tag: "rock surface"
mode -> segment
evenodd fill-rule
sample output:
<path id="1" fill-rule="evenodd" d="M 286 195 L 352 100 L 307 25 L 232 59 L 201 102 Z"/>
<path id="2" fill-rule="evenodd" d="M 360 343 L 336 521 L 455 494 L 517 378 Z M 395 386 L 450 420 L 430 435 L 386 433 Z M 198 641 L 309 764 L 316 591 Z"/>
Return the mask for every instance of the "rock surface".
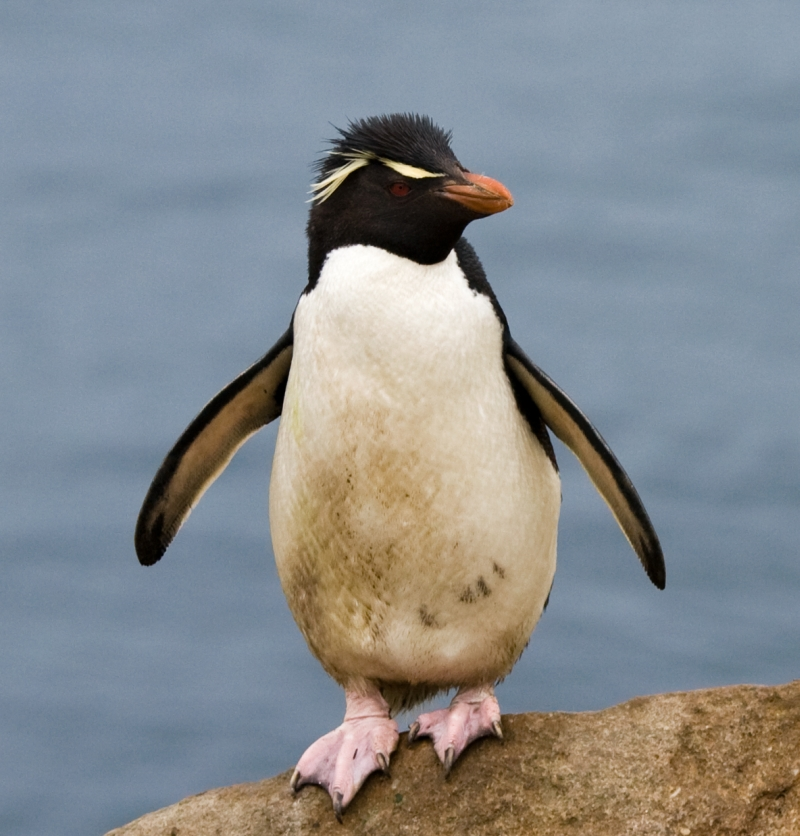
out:
<path id="1" fill-rule="evenodd" d="M 800 832 L 800 681 L 777 687 L 739 686 L 639 698 L 599 712 L 510 715 L 503 718 L 505 742 L 485 738 L 468 749 L 445 780 L 430 743 L 421 741 L 409 748 L 404 734 L 391 765 L 392 776 L 373 775 L 345 813 L 343 825 L 335 821 L 328 796 L 316 787 L 306 787 L 295 797 L 289 789 L 290 771 L 268 780 L 204 792 L 112 831 L 108 836 L 263 836 L 275 834 L 460 834 L 538 834 L 569 834 L 659 836 L 798 836 Z"/>

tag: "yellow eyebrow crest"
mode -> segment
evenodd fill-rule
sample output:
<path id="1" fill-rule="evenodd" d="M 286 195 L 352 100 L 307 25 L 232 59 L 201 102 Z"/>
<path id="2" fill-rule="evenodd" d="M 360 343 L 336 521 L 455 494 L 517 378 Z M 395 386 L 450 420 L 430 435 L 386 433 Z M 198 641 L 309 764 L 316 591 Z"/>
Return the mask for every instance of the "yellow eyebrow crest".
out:
<path id="1" fill-rule="evenodd" d="M 371 160 L 376 158 L 368 153 L 350 153 L 340 155 L 350 160 L 336 169 L 327 177 L 311 186 L 312 198 L 307 202 L 314 202 L 323 203 L 342 183 L 347 177 L 359 168 L 368 165 Z"/>
<path id="2" fill-rule="evenodd" d="M 442 177 L 446 175 L 441 173 L 431 172 L 421 168 L 379 157 L 379 161 L 403 176 L 415 179 Z"/>
<path id="3" fill-rule="evenodd" d="M 334 170 L 327 177 L 311 186 L 312 196 L 308 202 L 322 203 L 335 192 L 348 176 L 358 169 L 374 161 L 380 162 L 403 176 L 416 179 L 446 176 L 441 173 L 430 172 L 424 169 L 384 158 L 379 158 L 371 152 L 346 152 L 338 155 L 348 160 L 344 164 Z"/>

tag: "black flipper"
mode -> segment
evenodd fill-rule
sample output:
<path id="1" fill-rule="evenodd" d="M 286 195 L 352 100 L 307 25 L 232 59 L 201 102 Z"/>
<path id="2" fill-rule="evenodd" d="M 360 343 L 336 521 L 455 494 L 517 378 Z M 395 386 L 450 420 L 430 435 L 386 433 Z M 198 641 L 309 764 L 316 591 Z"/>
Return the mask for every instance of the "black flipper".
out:
<path id="1" fill-rule="evenodd" d="M 576 456 L 610 509 L 653 583 L 661 590 L 665 585 L 665 564 L 659 540 L 640 498 L 630 479 L 600 434 L 572 401 L 549 377 L 530 360 L 516 343 L 507 335 L 505 343 L 505 362 L 509 375 L 521 385 L 535 403 L 548 427 Z"/>
<path id="2" fill-rule="evenodd" d="M 138 518 L 135 534 L 135 546 L 140 563 L 150 566 L 159 560 L 205 491 L 224 469 L 240 446 L 253 434 L 281 414 L 284 393 L 292 358 L 293 332 L 291 326 L 266 355 L 228 385 L 211 400 L 184 432 L 164 460 L 149 489 Z"/>

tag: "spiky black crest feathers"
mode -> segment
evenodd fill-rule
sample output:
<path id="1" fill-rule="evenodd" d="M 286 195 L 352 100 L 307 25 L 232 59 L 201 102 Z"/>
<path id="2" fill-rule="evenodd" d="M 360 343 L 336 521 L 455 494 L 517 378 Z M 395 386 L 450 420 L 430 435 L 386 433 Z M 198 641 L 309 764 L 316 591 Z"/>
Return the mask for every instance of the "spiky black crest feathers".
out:
<path id="1" fill-rule="evenodd" d="M 370 159 L 395 162 L 433 173 L 443 174 L 459 164 L 450 146 L 451 132 L 442 130 L 428 117 L 415 114 L 389 114 L 349 122 L 347 129 L 338 129 L 340 137 L 330 141 L 331 147 L 327 154 L 317 162 L 318 185 L 350 164 L 351 168 L 344 176 Z"/>
<path id="2" fill-rule="evenodd" d="M 346 130 L 336 128 L 341 137 L 330 141 L 331 147 L 327 155 L 318 162 L 317 169 L 321 176 L 325 176 L 341 165 L 341 157 L 354 153 L 365 153 L 433 171 L 448 168 L 456 161 L 450 145 L 452 133 L 437 126 L 428 116 L 413 114 L 389 114 L 349 122 Z"/>

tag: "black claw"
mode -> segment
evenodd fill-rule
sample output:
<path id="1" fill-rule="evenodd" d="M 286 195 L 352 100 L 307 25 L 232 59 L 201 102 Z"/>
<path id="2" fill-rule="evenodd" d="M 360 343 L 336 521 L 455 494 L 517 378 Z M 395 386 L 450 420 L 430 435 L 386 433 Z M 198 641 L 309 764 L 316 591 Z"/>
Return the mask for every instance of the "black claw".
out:
<path id="1" fill-rule="evenodd" d="M 453 747 L 449 747 L 446 751 L 443 763 L 445 773 L 445 777 L 449 776 L 451 770 L 455 759 L 455 753 Z"/>
<path id="2" fill-rule="evenodd" d="M 415 721 L 409 729 L 408 738 L 408 743 L 411 744 L 416 740 L 420 730 L 420 725 L 418 721 Z"/>
<path id="3" fill-rule="evenodd" d="M 334 792 L 332 797 L 333 803 L 333 808 L 336 818 L 341 825 L 342 821 L 343 806 L 342 804 L 343 796 L 341 792 Z"/>

